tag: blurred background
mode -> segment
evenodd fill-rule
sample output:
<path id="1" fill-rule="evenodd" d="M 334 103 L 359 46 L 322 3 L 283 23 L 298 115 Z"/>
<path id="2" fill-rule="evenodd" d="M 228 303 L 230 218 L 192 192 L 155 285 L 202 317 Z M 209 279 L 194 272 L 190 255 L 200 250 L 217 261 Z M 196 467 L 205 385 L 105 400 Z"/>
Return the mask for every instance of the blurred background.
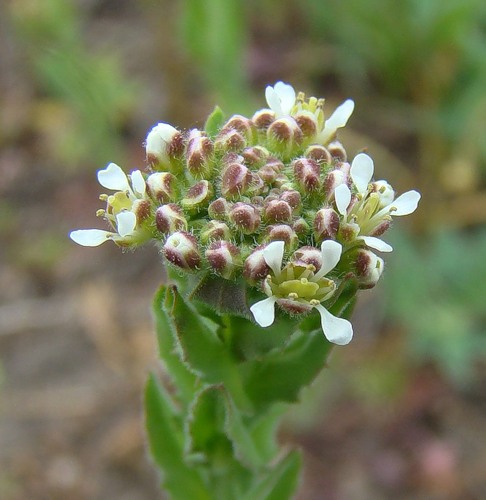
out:
<path id="1" fill-rule="evenodd" d="M 264 106 L 264 87 L 281 79 L 309 95 L 326 96 L 328 112 L 349 96 L 356 101 L 356 110 L 341 138 L 351 156 L 365 147 L 375 160 L 377 178 L 387 178 L 399 192 L 417 188 L 424 196 L 416 214 L 398 222 L 387 238 L 395 247 L 379 287 L 362 293 L 354 320 L 356 337 L 348 347 L 335 350 L 327 370 L 303 396 L 303 405 L 292 410 L 281 434 L 282 441 L 303 448 L 306 472 L 297 499 L 481 499 L 486 492 L 486 307 L 486 3 L 481 0 L 347 0 L 180 0 L 7 0 L 0 3 L 0 499 L 158 499 L 157 476 L 145 456 L 140 394 L 148 370 L 156 366 L 149 303 L 163 275 L 159 256 L 152 246 L 125 256 L 112 244 L 93 249 L 77 247 L 66 236 L 72 228 L 101 227 L 94 214 L 100 206 L 95 172 L 111 160 L 128 170 L 144 166 L 142 142 L 148 129 L 159 120 L 183 127 L 201 126 L 216 102 L 228 113 L 247 113 Z"/>

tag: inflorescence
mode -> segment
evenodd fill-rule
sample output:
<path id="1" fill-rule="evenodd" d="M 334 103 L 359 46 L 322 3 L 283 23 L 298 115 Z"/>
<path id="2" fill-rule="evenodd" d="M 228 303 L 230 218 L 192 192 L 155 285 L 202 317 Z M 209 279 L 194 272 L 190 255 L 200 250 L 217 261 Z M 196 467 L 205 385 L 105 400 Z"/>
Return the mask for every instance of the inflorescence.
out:
<path id="1" fill-rule="evenodd" d="M 373 288 L 381 276 L 385 262 L 372 251 L 388 252 L 393 249 L 380 238 L 391 225 L 392 217 L 410 214 L 416 209 L 421 195 L 416 191 L 409 191 L 396 198 L 393 188 L 384 180 L 373 181 L 373 161 L 366 153 L 359 153 L 350 162 L 344 147 L 337 139 L 337 130 L 345 126 L 354 108 L 354 101 L 346 100 L 326 119 L 323 99 L 306 98 L 302 92 L 297 95 L 290 85 L 279 82 L 266 88 L 267 108 L 257 111 L 251 118 L 235 115 L 220 124 L 216 132 L 194 129 L 183 132 L 166 123 L 159 123 L 149 131 L 145 144 L 147 164 L 146 173 L 134 169 L 129 176 L 114 162 L 98 172 L 99 183 L 113 193 L 100 195 L 106 207 L 96 213 L 110 224 L 111 230 L 90 229 L 73 231 L 70 236 L 75 242 L 85 246 L 97 246 L 110 239 L 122 248 L 133 248 L 155 239 L 168 264 L 188 273 L 212 273 L 226 280 L 246 279 L 248 286 L 259 288 L 267 297 L 249 307 L 255 320 L 262 328 L 273 324 L 276 306 L 293 315 L 306 314 L 315 309 L 319 312 L 324 333 L 333 343 L 346 344 L 352 339 L 352 327 L 348 321 L 331 315 L 325 306 L 346 275 L 354 274 L 361 288 Z"/>

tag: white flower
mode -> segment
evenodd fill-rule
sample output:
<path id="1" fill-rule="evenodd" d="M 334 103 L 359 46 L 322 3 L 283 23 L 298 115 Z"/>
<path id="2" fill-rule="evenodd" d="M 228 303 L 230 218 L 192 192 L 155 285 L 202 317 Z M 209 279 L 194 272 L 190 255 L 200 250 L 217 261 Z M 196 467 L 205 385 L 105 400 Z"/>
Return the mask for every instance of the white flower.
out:
<path id="1" fill-rule="evenodd" d="M 336 109 L 329 118 L 325 121 L 323 130 L 320 133 L 318 137 L 318 142 L 324 144 L 329 143 L 334 137 L 338 128 L 344 127 L 349 119 L 354 110 L 354 100 L 348 99 L 339 106 Z"/>
<path id="2" fill-rule="evenodd" d="M 296 93 L 292 86 L 280 81 L 273 86 L 267 86 L 265 92 L 266 101 L 270 109 L 274 111 L 277 118 L 280 118 L 289 115 L 295 103 L 296 97 Z"/>
<path id="3" fill-rule="evenodd" d="M 341 345 L 349 343 L 353 335 L 352 324 L 345 319 L 333 316 L 320 302 L 331 297 L 335 290 L 335 283 L 325 277 L 337 264 L 340 260 L 342 249 L 340 244 L 332 240 L 327 240 L 322 243 L 321 248 L 322 265 L 318 272 L 312 265 L 302 266 L 291 262 L 282 269 L 282 265 L 285 245 L 283 241 L 276 241 L 269 244 L 263 251 L 264 260 L 271 269 L 273 274 L 268 276 L 264 283 L 264 288 L 267 298 L 252 305 L 250 309 L 257 323 L 263 327 L 268 327 L 275 321 L 275 304 L 278 303 L 282 307 L 300 309 L 304 311 L 314 308 L 318 310 L 321 317 L 321 325 L 326 338 L 331 342 Z"/>
<path id="4" fill-rule="evenodd" d="M 352 195 L 347 185 L 343 184 L 338 186 L 334 192 L 334 196 L 337 210 L 343 217 L 343 221 L 359 226 L 359 235 L 356 239 L 361 240 L 369 247 L 384 252 L 390 252 L 394 249 L 388 244 L 376 237 L 368 235 L 383 222 L 390 219 L 390 215 L 401 216 L 413 213 L 417 208 L 421 195 L 415 190 L 409 191 L 394 199 L 394 192 L 390 185 L 384 181 L 377 181 L 378 188 L 382 188 L 384 192 L 377 192 L 371 193 L 369 187 L 374 171 L 373 161 L 366 153 L 360 153 L 353 160 L 350 171 L 350 175 L 357 192 L 357 200 L 351 207 Z"/>
<path id="5" fill-rule="evenodd" d="M 106 217 L 116 229 L 116 232 L 112 232 L 98 229 L 76 230 L 71 232 L 69 236 L 72 240 L 81 245 L 93 247 L 98 246 L 110 239 L 118 241 L 133 235 L 136 229 L 137 221 L 137 217 L 133 210 L 134 202 L 144 198 L 146 193 L 146 184 L 142 174 L 138 169 L 132 172 L 129 179 L 125 173 L 119 166 L 114 163 L 110 163 L 105 169 L 99 171 L 97 175 L 98 180 L 101 185 L 106 188 L 117 192 L 114 196 L 108 198 L 108 205 L 112 208 L 111 213 L 105 213 Z M 117 199 L 118 192 L 122 196 Z"/>

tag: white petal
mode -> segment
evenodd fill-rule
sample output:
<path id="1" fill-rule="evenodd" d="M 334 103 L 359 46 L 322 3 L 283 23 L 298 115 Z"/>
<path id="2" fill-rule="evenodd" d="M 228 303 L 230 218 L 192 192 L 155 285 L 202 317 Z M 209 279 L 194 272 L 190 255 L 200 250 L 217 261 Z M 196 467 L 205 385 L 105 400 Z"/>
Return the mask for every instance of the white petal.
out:
<path id="1" fill-rule="evenodd" d="M 284 252 L 285 241 L 274 241 L 265 247 L 263 251 L 263 255 L 264 259 L 267 264 L 272 270 L 274 272 L 275 276 L 279 276 L 281 271 Z"/>
<path id="2" fill-rule="evenodd" d="M 372 178 L 374 170 L 374 166 L 373 161 L 370 156 L 364 153 L 359 153 L 354 159 L 351 166 L 350 173 L 352 179 L 360 194 L 361 193 L 365 193 Z"/>
<path id="3" fill-rule="evenodd" d="M 402 194 L 388 207 L 391 209 L 397 209 L 390 212 L 392 216 L 400 216 L 407 215 L 413 213 L 416 209 L 421 196 L 417 191 L 413 190 Z"/>
<path id="4" fill-rule="evenodd" d="M 321 318 L 321 324 L 324 334 L 329 341 L 338 345 L 345 345 L 349 343 L 353 336 L 353 331 L 351 323 L 345 319 L 336 317 L 329 312 L 325 307 L 320 304 L 314 307 L 319 311 Z"/>
<path id="5" fill-rule="evenodd" d="M 76 230 L 71 232 L 69 236 L 72 240 L 78 244 L 83 246 L 92 247 L 99 246 L 110 238 L 114 233 L 97 229 L 88 229 L 86 230 Z"/>
<path id="6" fill-rule="evenodd" d="M 126 191 L 130 189 L 127 177 L 125 173 L 119 166 L 114 163 L 110 163 L 105 169 L 98 171 L 97 176 L 99 183 L 104 187 L 112 190 L 121 191 Z"/>
<path id="7" fill-rule="evenodd" d="M 342 253 L 342 248 L 341 244 L 333 240 L 325 240 L 321 245 L 322 265 L 318 273 L 314 276 L 318 279 L 324 276 L 330 271 L 335 268 L 339 261 Z"/>
<path id="8" fill-rule="evenodd" d="M 116 217 L 117 223 L 117 230 L 120 236 L 125 237 L 130 235 L 134 232 L 136 225 L 136 216 L 134 212 L 129 211 L 120 212 Z"/>
<path id="9" fill-rule="evenodd" d="M 366 245 L 372 248 L 382 252 L 390 252 L 394 249 L 391 246 L 382 240 L 378 238 L 369 236 L 359 236 L 358 239 L 360 239 L 364 241 Z"/>
<path id="10" fill-rule="evenodd" d="M 324 143 L 327 143 L 335 134 L 337 129 L 345 126 L 354 109 L 354 101 L 348 99 L 339 106 L 336 109 L 325 123 L 321 138 Z"/>
<path id="11" fill-rule="evenodd" d="M 166 156 L 167 144 L 171 142 L 177 133 L 178 135 L 178 130 L 172 126 L 166 123 L 159 123 L 150 130 L 146 138 L 145 146 L 147 155 L 153 155 L 159 158 L 163 158 Z"/>
<path id="12" fill-rule="evenodd" d="M 131 173 L 131 181 L 133 189 L 135 193 L 138 197 L 142 197 L 145 195 L 146 189 L 146 184 L 143 176 L 140 170 L 136 170 Z"/>
<path id="13" fill-rule="evenodd" d="M 270 109 L 275 112 L 277 117 L 283 116 L 283 113 L 281 105 L 281 101 L 275 89 L 271 86 L 267 86 L 265 91 L 265 95 L 267 103 Z"/>
<path id="14" fill-rule="evenodd" d="M 346 215 L 347 211 L 351 201 L 351 192 L 346 184 L 341 184 L 335 189 L 334 193 L 336 204 L 338 210 L 342 215 Z"/>
<path id="15" fill-rule="evenodd" d="M 271 325 L 274 321 L 275 317 L 275 307 L 276 297 L 270 297 L 256 303 L 250 307 L 252 313 L 256 322 L 262 327 L 267 327 Z"/>
<path id="16" fill-rule="evenodd" d="M 281 107 L 284 114 L 290 114 L 290 112 L 295 103 L 296 98 L 296 94 L 294 88 L 289 84 L 280 81 L 275 84 L 274 89 L 278 96 L 280 100 Z"/>

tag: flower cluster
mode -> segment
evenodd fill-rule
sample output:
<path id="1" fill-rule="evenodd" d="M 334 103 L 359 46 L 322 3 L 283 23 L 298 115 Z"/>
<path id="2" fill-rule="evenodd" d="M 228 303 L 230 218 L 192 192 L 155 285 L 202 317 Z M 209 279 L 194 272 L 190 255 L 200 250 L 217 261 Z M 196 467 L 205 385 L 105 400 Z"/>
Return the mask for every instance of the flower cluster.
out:
<path id="1" fill-rule="evenodd" d="M 319 312 L 324 333 L 331 342 L 347 344 L 353 335 L 349 321 L 330 315 L 325 303 L 336 294 L 343 279 L 351 273 L 356 277 L 361 288 L 372 288 L 382 274 L 384 263 L 372 250 L 387 252 L 393 249 L 379 238 L 390 226 L 393 216 L 410 215 L 416 208 L 421 196 L 414 190 L 395 198 L 394 189 L 384 180 L 373 181 L 373 161 L 367 154 L 359 153 L 349 162 L 345 148 L 337 139 L 337 130 L 345 126 L 354 108 L 353 100 L 346 100 L 327 118 L 324 111 L 324 100 L 295 93 L 290 85 L 280 82 L 266 88 L 267 108 L 258 111 L 250 118 L 235 114 L 226 121 L 219 115 L 213 115 L 208 122 L 221 118 L 217 129 L 180 131 L 166 123 L 159 123 L 149 131 L 145 143 L 147 164 L 146 173 L 136 170 L 127 176 L 120 167 L 112 163 L 98 173 L 99 184 L 114 193 L 101 196 L 107 207 L 97 213 L 111 225 L 111 231 L 93 229 L 73 231 L 70 236 L 77 243 L 87 246 L 96 246 L 110 239 L 121 247 L 135 247 L 150 240 L 156 240 L 168 264 L 189 273 L 213 273 L 222 279 L 233 280 L 243 277 L 247 284 L 262 291 L 267 297 L 249 308 L 256 322 L 264 328 L 274 322 L 275 305 L 292 315 L 306 314 L 315 309 Z"/>

